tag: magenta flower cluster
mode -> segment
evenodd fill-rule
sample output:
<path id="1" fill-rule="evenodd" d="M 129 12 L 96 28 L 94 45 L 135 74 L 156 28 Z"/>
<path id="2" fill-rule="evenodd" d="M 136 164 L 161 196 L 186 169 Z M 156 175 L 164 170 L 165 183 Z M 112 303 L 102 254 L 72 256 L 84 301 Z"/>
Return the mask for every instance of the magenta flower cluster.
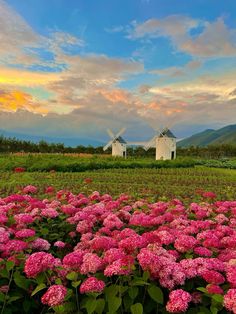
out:
<path id="1" fill-rule="evenodd" d="M 191 305 L 202 302 L 202 292 L 197 291 L 195 286 L 193 291 L 187 291 L 186 282 L 193 279 L 202 280 L 208 294 L 219 294 L 224 296 L 223 306 L 229 311 L 236 312 L 236 201 L 217 201 L 209 203 L 193 203 L 186 207 L 181 201 L 176 199 L 168 202 L 157 202 L 151 204 L 144 200 L 134 201 L 124 194 L 114 200 L 110 195 L 100 195 L 96 190 L 88 197 L 82 194 L 76 195 L 68 191 L 59 191 L 54 198 L 41 200 L 32 195 L 37 192 L 37 187 L 29 186 L 24 189 L 22 194 L 11 195 L 0 199 L 0 260 L 13 260 L 16 265 L 23 263 L 25 277 L 33 279 L 43 273 L 47 273 L 50 286 L 41 298 L 42 303 L 52 307 L 63 303 L 67 292 L 67 275 L 73 271 L 84 277 L 78 289 L 80 294 L 93 293 L 102 293 L 106 285 L 109 285 L 113 276 L 132 276 L 136 269 L 149 272 L 151 281 L 169 293 L 169 297 L 166 304 L 166 310 L 171 313 L 185 312 Z M 46 225 L 52 221 L 57 222 L 64 222 L 69 228 L 63 239 L 58 238 L 54 241 L 49 241 L 46 234 L 39 234 L 39 226 Z M 207 197 L 213 199 L 213 194 L 207 193 Z M 60 279 L 61 284 L 56 284 L 56 279 Z M 22 260 L 22 252 L 26 258 Z M 2 292 L 5 286 L 1 286 Z"/>

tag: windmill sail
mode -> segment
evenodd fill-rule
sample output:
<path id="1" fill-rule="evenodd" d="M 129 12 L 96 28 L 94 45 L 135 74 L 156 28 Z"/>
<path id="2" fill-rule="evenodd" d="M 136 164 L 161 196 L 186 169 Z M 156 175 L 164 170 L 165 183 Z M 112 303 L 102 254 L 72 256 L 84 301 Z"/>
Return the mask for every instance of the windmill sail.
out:
<path id="1" fill-rule="evenodd" d="M 121 137 L 121 133 L 122 134 L 125 132 L 126 128 L 122 128 L 115 136 L 114 133 L 109 129 L 107 129 L 107 132 L 111 139 L 103 148 L 103 151 L 107 150 L 115 141 L 121 139 L 120 135 Z M 123 138 L 122 140 L 124 141 Z"/>

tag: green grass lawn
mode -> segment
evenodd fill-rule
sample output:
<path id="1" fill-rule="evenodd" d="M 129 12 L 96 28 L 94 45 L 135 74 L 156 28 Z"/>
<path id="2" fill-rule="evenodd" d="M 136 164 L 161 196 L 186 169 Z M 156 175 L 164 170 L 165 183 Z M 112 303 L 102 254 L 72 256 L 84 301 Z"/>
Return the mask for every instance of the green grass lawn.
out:
<path id="1" fill-rule="evenodd" d="M 51 173 L 49 172 L 33 172 L 15 173 L 11 171 L 5 172 L 0 172 L 0 195 L 3 196 L 18 192 L 23 186 L 31 184 L 39 187 L 39 193 L 43 195 L 46 186 L 53 186 L 56 190 L 63 189 L 68 189 L 75 193 L 83 192 L 88 194 L 95 190 L 101 193 L 109 193 L 114 196 L 124 193 L 128 193 L 137 198 L 143 197 L 156 200 L 159 199 L 169 199 L 174 197 L 178 197 L 191 200 L 195 198 L 197 188 L 215 192 L 219 199 L 236 199 L 236 170 L 210 168 L 199 166 L 194 168 L 160 169 L 104 169 L 76 173 L 60 172 Z M 89 183 L 83 182 L 87 178 L 91 178 L 93 182 Z"/>

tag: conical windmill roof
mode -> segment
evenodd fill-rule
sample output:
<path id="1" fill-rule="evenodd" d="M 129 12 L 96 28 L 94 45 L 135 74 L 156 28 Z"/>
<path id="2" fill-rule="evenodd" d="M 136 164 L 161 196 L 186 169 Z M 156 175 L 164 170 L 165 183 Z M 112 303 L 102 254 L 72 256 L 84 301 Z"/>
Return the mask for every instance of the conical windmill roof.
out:
<path id="1" fill-rule="evenodd" d="M 113 142 L 118 141 L 118 142 L 123 144 L 127 144 L 127 143 L 120 135 L 119 137 L 115 138 Z"/>
<path id="2" fill-rule="evenodd" d="M 159 137 L 165 137 L 172 138 L 176 138 L 172 132 L 168 129 L 165 129 L 161 132 L 163 133 L 160 133 Z"/>

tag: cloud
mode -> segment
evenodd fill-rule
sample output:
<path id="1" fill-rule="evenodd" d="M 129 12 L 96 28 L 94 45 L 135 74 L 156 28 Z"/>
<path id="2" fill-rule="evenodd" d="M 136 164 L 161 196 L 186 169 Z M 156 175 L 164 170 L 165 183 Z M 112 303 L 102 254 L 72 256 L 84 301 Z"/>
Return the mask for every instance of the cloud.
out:
<path id="1" fill-rule="evenodd" d="M 159 69 L 151 70 L 150 73 L 152 74 L 156 74 L 162 76 L 164 76 L 173 77 L 171 78 L 183 76 L 185 75 L 185 73 L 181 67 L 168 67 L 170 68 Z"/>
<path id="2" fill-rule="evenodd" d="M 148 93 L 150 88 L 151 88 L 151 86 L 146 84 L 142 84 L 144 85 L 140 85 L 138 88 L 138 90 L 140 94 L 144 94 Z"/>
<path id="3" fill-rule="evenodd" d="M 179 77 L 183 77 L 189 74 L 189 73 L 193 73 L 194 70 L 196 70 L 202 66 L 202 62 L 198 60 L 193 60 L 181 67 L 170 67 L 162 69 L 155 69 L 150 71 L 149 73 L 154 74 L 156 74 L 160 76 L 165 76 L 171 78 Z"/>
<path id="4" fill-rule="evenodd" d="M 44 114 L 48 113 L 48 109 L 44 107 L 36 102 L 30 94 L 24 93 L 21 91 L 6 91 L 2 90 L 1 92 L 0 90 L 0 110 L 3 111 L 14 112 L 18 110 L 19 109 L 27 110 L 36 113 Z"/>
<path id="5" fill-rule="evenodd" d="M 37 86 L 44 86 L 52 82 L 61 80 L 60 79 L 60 75 L 58 73 L 48 72 L 37 72 L 22 70 L 13 69 L 13 68 L 0 67 L 0 85 L 5 86 Z"/>
<path id="6" fill-rule="evenodd" d="M 26 54 L 23 50 L 29 47 L 34 48 L 38 47 L 40 40 L 40 36 L 34 32 L 34 31 L 25 21 L 18 13 L 11 9 L 4 1 L 0 0 L 0 26 L 1 34 L 0 57 L 5 61 L 12 62 L 13 60 L 16 64 L 18 62 L 17 57 L 22 62 L 26 63 L 30 62 L 35 61 L 35 56 L 31 53 Z"/>
<path id="7" fill-rule="evenodd" d="M 229 96 L 236 96 L 236 88 L 232 90 L 229 94 Z"/>
<path id="8" fill-rule="evenodd" d="M 227 57 L 236 56 L 236 29 L 232 29 L 227 26 L 222 18 L 218 18 L 215 22 L 209 22 L 193 19 L 186 16 L 176 15 L 172 15 L 161 19 L 150 19 L 141 24 L 133 23 L 132 27 L 129 31 L 128 38 L 134 39 L 166 37 L 170 39 L 176 49 L 191 55 L 205 58 L 216 57 Z M 194 30 L 195 31 L 194 35 L 190 32 Z"/>
<path id="9" fill-rule="evenodd" d="M 212 23 L 208 23 L 203 31 L 200 35 L 195 38 L 188 39 L 180 45 L 180 49 L 192 55 L 195 55 L 203 57 L 225 57 L 236 56 L 236 29 L 229 29 L 224 23 L 223 19 L 219 18 L 218 20 Z"/>
<path id="10" fill-rule="evenodd" d="M 236 110 L 236 106 L 234 106 L 234 96 L 232 93 L 236 82 L 234 70 L 232 73 L 222 75 L 208 76 L 203 76 L 197 79 L 170 84 L 163 87 L 158 86 L 154 86 L 149 89 L 149 93 L 154 95 L 149 97 L 151 100 L 145 108 L 144 115 L 147 119 L 156 119 L 160 121 L 164 124 L 170 122 L 176 125 L 189 125 L 190 122 L 196 125 L 196 121 L 202 125 L 207 125 L 205 126 L 216 124 L 221 126 L 226 124 L 235 123 Z"/>
<path id="11" fill-rule="evenodd" d="M 80 102 L 81 97 L 85 97 L 91 91 L 103 88 L 109 89 L 128 77 L 140 73 L 144 70 L 141 63 L 132 61 L 115 58 L 110 58 L 104 55 L 97 55 L 93 54 L 84 56 L 83 57 L 78 55 L 74 56 L 69 56 L 61 53 L 57 58 L 58 62 L 65 62 L 67 69 L 61 73 L 60 80 L 48 84 L 47 88 L 57 95 L 57 101 L 62 104 L 72 107 L 78 107 Z M 110 95 L 108 91 L 106 95 Z M 120 96 L 121 98 L 121 91 Z"/>
<path id="12" fill-rule="evenodd" d="M 105 28 L 105 31 L 109 33 L 117 33 L 121 32 L 125 29 L 124 26 L 119 25 L 121 26 L 116 26 L 109 28 Z"/>
<path id="13" fill-rule="evenodd" d="M 68 33 L 59 31 L 51 31 L 48 37 L 39 34 L 13 9 L 4 1 L 0 0 L 0 27 L 1 33 L 0 37 L 1 41 L 0 50 L 0 64 L 17 65 L 28 67 L 34 65 L 46 66 L 54 68 L 60 66 L 52 60 L 47 60 L 39 55 L 42 51 L 49 52 L 53 55 L 71 46 L 83 47 L 85 43 L 83 40 Z"/>
<path id="14" fill-rule="evenodd" d="M 181 39 L 183 37 L 192 29 L 196 28 L 200 25 L 200 21 L 192 19 L 186 16 L 176 15 L 171 15 L 162 19 L 150 19 L 143 23 L 139 24 L 135 22 L 133 23 L 133 27 L 130 31 L 128 38 L 132 39 L 136 39 L 146 37 L 153 38 L 160 37 L 164 36 L 172 38 L 172 39 L 177 38 Z"/>

